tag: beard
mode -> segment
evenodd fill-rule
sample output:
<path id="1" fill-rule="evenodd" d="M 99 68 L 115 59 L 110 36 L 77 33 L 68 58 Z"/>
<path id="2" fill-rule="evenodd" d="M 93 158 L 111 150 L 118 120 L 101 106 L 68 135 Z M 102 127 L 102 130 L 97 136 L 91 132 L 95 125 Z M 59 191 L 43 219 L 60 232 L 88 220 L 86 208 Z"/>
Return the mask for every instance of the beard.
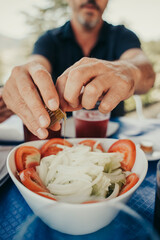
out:
<path id="1" fill-rule="evenodd" d="M 92 29 L 99 23 L 101 18 L 100 16 L 94 17 L 93 14 L 88 12 L 86 15 L 83 15 L 79 13 L 78 15 L 77 13 L 77 19 L 80 24 L 87 30 L 91 30 Z M 100 7 L 98 5 L 95 0 L 86 0 L 86 2 L 80 5 L 81 10 L 82 9 L 88 4 L 92 4 L 92 5 L 100 14 L 101 10 Z"/>
<path id="2" fill-rule="evenodd" d="M 77 18 L 78 22 L 87 30 L 91 30 L 92 29 L 100 22 L 100 18 L 92 19 L 88 19 L 90 18 L 86 19 L 84 16 L 78 15 Z M 91 17 L 93 16 L 89 16 L 87 17 Z"/>

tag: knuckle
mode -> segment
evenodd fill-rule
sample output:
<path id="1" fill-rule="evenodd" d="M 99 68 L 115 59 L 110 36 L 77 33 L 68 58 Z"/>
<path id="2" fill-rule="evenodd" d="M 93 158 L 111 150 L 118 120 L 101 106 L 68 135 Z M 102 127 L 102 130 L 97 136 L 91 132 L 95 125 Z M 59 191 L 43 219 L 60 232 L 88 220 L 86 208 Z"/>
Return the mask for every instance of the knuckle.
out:
<path id="1" fill-rule="evenodd" d="M 19 116 L 23 121 L 24 123 L 31 132 L 36 133 L 37 129 L 40 127 L 38 122 L 36 120 L 33 115 L 31 116 L 32 115 L 28 116 L 24 111 L 23 113 L 21 112 L 17 114 L 19 115 Z"/>
<path id="2" fill-rule="evenodd" d="M 66 74 L 59 76 L 57 79 L 56 84 L 57 86 L 61 84 L 65 84 L 66 79 L 67 75 Z"/>
<path id="3" fill-rule="evenodd" d="M 33 104 L 32 107 L 32 113 L 33 111 L 34 115 L 38 115 L 36 114 L 41 115 L 41 113 L 42 109 L 40 108 L 38 108 L 40 107 L 35 104 Z"/>
<path id="4" fill-rule="evenodd" d="M 50 74 L 47 70 L 43 69 L 38 69 L 35 73 L 35 77 L 37 77 L 37 79 L 41 78 L 42 79 L 48 77 L 46 78 L 50 78 Z"/>
<path id="5" fill-rule="evenodd" d="M 15 66 L 12 70 L 11 76 L 12 75 L 16 75 L 20 73 L 18 72 L 20 72 L 22 67 L 20 66 Z"/>
<path id="6" fill-rule="evenodd" d="M 86 86 L 85 89 L 85 94 L 90 95 L 88 96 L 93 96 L 97 95 L 97 88 L 94 84 L 90 84 Z"/>
<path id="7" fill-rule="evenodd" d="M 106 105 L 106 103 L 102 101 L 100 105 L 100 111 L 104 113 L 107 113 L 111 108 L 111 106 L 108 102 Z"/>
<path id="8" fill-rule="evenodd" d="M 97 68 L 97 69 L 101 69 L 105 67 L 103 66 L 105 66 L 103 62 L 99 61 L 95 63 L 95 64 Z"/>
<path id="9" fill-rule="evenodd" d="M 15 112 L 21 112 L 24 107 L 24 103 L 21 99 L 17 99 L 15 102 L 14 106 L 15 110 L 14 108 Z M 16 111 L 17 108 L 18 111 Z"/>
<path id="10" fill-rule="evenodd" d="M 133 87 L 134 86 L 130 85 L 127 81 L 123 81 L 123 79 L 119 84 L 119 88 L 118 86 L 117 91 L 118 93 L 118 89 L 122 89 L 121 90 L 119 94 L 119 97 L 124 98 L 124 96 L 132 91 Z"/>
<path id="11" fill-rule="evenodd" d="M 57 79 L 56 84 L 59 85 L 57 84 L 61 81 L 62 77 L 60 75 Z"/>
<path id="12" fill-rule="evenodd" d="M 36 131 L 39 127 L 39 126 L 36 120 L 34 119 L 30 119 L 29 121 L 30 127 L 31 125 L 32 130 Z"/>
<path id="13" fill-rule="evenodd" d="M 28 85 L 25 85 L 21 86 L 21 95 L 23 96 L 24 95 L 28 95 L 32 92 L 35 92 L 35 86 L 32 84 Z"/>
<path id="14" fill-rule="evenodd" d="M 65 94 L 64 93 L 64 98 L 67 102 L 71 104 L 72 103 L 74 102 L 73 97 L 71 95 Z"/>
<path id="15" fill-rule="evenodd" d="M 32 114 L 36 117 L 34 118 L 39 118 L 39 116 L 43 115 L 44 116 L 45 114 L 46 118 L 48 116 L 47 113 L 43 107 L 42 107 L 38 104 L 39 105 L 35 104 L 32 104 L 31 108 Z"/>
<path id="16" fill-rule="evenodd" d="M 37 122 L 33 120 L 30 120 L 25 123 L 25 124 L 29 130 L 31 132 L 35 135 L 37 135 L 36 132 L 37 134 L 37 130 L 39 127 L 37 124 Z"/>
<path id="17" fill-rule="evenodd" d="M 83 57 L 80 59 L 80 63 L 87 63 L 89 60 L 89 58 L 87 57 Z"/>
<path id="18" fill-rule="evenodd" d="M 68 77 L 71 78 L 75 79 L 76 80 L 81 76 L 81 72 L 80 69 L 72 69 L 70 72 Z"/>

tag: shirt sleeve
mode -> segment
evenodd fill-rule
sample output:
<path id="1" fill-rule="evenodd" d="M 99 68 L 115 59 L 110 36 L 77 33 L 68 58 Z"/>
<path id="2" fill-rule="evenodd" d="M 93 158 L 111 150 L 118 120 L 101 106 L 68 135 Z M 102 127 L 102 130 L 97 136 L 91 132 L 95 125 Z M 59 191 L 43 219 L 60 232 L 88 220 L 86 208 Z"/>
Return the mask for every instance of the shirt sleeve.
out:
<path id="1" fill-rule="evenodd" d="M 46 32 L 38 38 L 38 39 L 35 43 L 33 49 L 32 54 L 37 54 L 41 55 L 45 57 L 51 62 L 53 61 L 53 57 L 54 49 L 53 50 L 54 45 L 49 31 Z"/>
<path id="2" fill-rule="evenodd" d="M 130 30 L 126 28 L 122 25 L 120 25 L 118 31 L 117 30 L 117 35 L 115 47 L 115 51 L 116 59 L 119 59 L 122 54 L 126 51 L 133 48 L 141 48 L 141 44 L 140 41 L 135 33 Z"/>

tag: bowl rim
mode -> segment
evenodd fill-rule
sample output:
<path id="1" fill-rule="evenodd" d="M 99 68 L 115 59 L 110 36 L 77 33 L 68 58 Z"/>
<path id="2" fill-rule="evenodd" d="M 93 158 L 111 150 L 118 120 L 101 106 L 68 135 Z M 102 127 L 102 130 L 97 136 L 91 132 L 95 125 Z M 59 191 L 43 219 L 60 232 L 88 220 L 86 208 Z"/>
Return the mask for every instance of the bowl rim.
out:
<path id="1" fill-rule="evenodd" d="M 42 144 L 48 141 L 49 140 L 37 140 L 35 141 L 25 142 L 18 145 L 12 149 L 8 155 L 7 160 L 7 169 L 10 176 L 12 180 L 18 189 L 21 188 L 30 195 L 31 195 L 34 197 L 36 197 L 45 203 L 59 204 L 75 208 L 75 207 L 79 207 L 83 208 L 88 207 L 93 207 L 93 205 L 96 206 L 94 205 L 100 206 L 113 203 L 113 204 L 127 198 L 131 195 L 132 195 L 135 190 L 140 186 L 144 179 L 147 173 L 148 169 L 148 162 L 146 157 L 144 153 L 139 147 L 140 146 L 136 146 L 136 151 L 138 150 L 143 157 L 144 165 L 143 171 L 138 181 L 130 190 L 123 194 L 115 198 L 108 200 L 104 200 L 92 203 L 83 204 L 81 203 L 72 203 L 59 201 L 55 201 L 51 199 L 46 198 L 37 194 L 26 187 L 17 179 L 10 168 L 10 158 L 13 153 L 18 148 L 21 146 L 25 146 L 25 145 L 29 146 L 30 142 L 33 146 L 35 142 L 36 143 L 40 143 Z M 118 139 L 117 139 L 97 138 L 92 138 L 92 139 L 92 140 L 101 141 L 103 145 L 103 141 L 108 141 L 112 144 L 114 142 L 120 140 Z M 67 141 L 75 142 L 74 141 L 78 142 L 82 140 L 91 139 L 91 138 L 70 138 L 71 139 L 67 139 Z M 18 184 L 18 188 L 17 186 Z"/>

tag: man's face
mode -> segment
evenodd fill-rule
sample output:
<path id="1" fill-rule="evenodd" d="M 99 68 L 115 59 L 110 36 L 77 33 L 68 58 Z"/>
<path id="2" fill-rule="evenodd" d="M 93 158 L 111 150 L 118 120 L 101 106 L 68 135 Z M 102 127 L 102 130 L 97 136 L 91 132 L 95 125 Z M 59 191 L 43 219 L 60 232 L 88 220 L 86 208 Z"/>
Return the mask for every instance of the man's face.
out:
<path id="1" fill-rule="evenodd" d="M 73 13 L 80 24 L 82 24 L 86 29 L 90 29 L 94 28 L 101 19 L 102 17 L 102 15 L 107 5 L 108 1 L 109 0 L 68 0 L 69 4 L 72 9 Z"/>

